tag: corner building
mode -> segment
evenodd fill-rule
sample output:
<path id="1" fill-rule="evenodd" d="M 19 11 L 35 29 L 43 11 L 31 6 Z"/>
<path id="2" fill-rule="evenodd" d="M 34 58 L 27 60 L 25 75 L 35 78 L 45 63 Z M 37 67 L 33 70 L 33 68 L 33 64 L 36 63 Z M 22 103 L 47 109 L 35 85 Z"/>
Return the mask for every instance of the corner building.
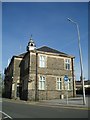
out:
<path id="1" fill-rule="evenodd" d="M 5 70 L 5 83 L 4 81 L 5 89 L 5 96 L 9 98 L 19 99 L 26 100 L 39 100 L 58 99 L 62 99 L 66 97 L 66 85 L 64 80 L 64 76 L 66 75 L 68 76 L 67 87 L 68 91 L 68 95 L 69 97 L 73 97 L 76 95 L 75 86 L 74 67 L 74 59 L 75 57 L 51 48 L 46 46 L 45 46 L 38 48 L 37 49 L 33 39 L 31 37 L 30 40 L 27 46 L 27 52 L 19 55 L 17 56 L 13 56 L 9 65 Z"/>

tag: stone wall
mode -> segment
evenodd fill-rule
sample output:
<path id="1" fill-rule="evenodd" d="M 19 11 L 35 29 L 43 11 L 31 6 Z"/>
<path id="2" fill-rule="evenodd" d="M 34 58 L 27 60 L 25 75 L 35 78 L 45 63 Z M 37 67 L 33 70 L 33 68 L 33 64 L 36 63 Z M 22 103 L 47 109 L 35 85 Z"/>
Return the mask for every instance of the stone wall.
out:
<path id="1" fill-rule="evenodd" d="M 60 57 L 60 59 L 58 55 L 58 57 L 53 57 L 47 56 L 47 66 L 44 68 L 40 68 L 39 65 L 39 54 L 38 56 L 38 60 L 37 63 L 38 63 L 37 67 L 38 65 L 37 70 L 38 75 L 37 78 L 38 78 L 37 81 L 37 88 L 38 86 L 37 91 L 39 92 L 37 92 L 39 100 L 49 99 L 53 99 L 62 98 L 62 94 L 65 98 L 64 82 L 65 81 L 63 79 L 65 75 L 68 75 L 71 79 L 72 77 L 72 69 L 68 70 L 65 70 L 65 68 L 64 61 L 65 57 Z M 30 58 L 30 78 L 28 79 L 32 79 L 33 78 L 35 84 L 36 80 L 36 53 L 31 54 L 33 53 L 31 53 Z M 47 88 L 44 90 L 39 90 L 39 77 L 40 75 L 44 75 L 46 79 L 46 84 Z M 62 78 L 62 82 L 63 88 L 62 90 L 56 90 L 56 79 L 57 77 L 61 77 Z M 28 92 L 28 99 L 30 100 L 34 100 L 35 98 L 35 86 L 33 89 L 29 89 Z M 69 91 L 69 96 L 72 96 L 73 94 L 73 90 Z M 70 57 L 69 59 L 71 59 Z"/>
<path id="2" fill-rule="evenodd" d="M 15 58 L 14 61 L 14 74 L 13 72 L 14 76 L 16 76 L 20 77 L 20 64 L 22 59 L 18 58 Z"/>
<path id="3" fill-rule="evenodd" d="M 17 84 L 20 83 L 20 66 L 22 59 L 22 58 L 15 57 L 14 59 L 13 68 L 14 66 L 13 70 L 13 74 L 12 78 L 13 76 L 12 87 L 12 98 L 17 99 Z M 14 84 L 14 88 L 13 86 Z"/>
<path id="4" fill-rule="evenodd" d="M 64 79 L 63 79 L 65 75 L 68 75 L 68 77 L 72 78 L 72 67 L 68 70 L 65 69 L 65 65 L 64 62 L 67 57 L 63 57 L 56 55 L 47 55 L 45 52 L 44 56 L 46 55 L 47 60 L 46 61 L 46 67 L 43 68 L 39 67 L 39 57 L 41 53 L 38 53 L 37 58 L 36 56 L 36 52 L 34 51 L 32 52 L 28 53 L 23 57 L 25 58 L 14 57 L 12 64 L 10 66 L 7 71 L 8 79 L 10 79 L 11 83 L 14 84 L 14 87 L 10 86 L 12 87 L 12 90 L 10 94 L 12 93 L 12 97 L 15 98 L 17 97 L 17 84 L 20 83 L 20 94 L 21 98 L 19 99 L 30 100 L 35 100 L 36 98 L 36 93 L 37 91 L 37 96 L 39 100 L 50 99 L 54 99 L 61 98 L 62 94 L 65 98 L 65 92 L 64 87 L 65 89 L 64 83 Z M 39 80 L 40 76 L 45 76 L 45 86 L 46 84 L 45 90 L 39 90 Z M 62 80 L 62 90 L 57 90 L 56 87 L 56 81 L 57 77 L 60 77 Z M 68 94 L 71 96 L 73 95 L 73 90 L 69 90 Z M 36 65 L 36 59 L 37 61 L 37 68 Z M 72 59 L 70 58 L 69 58 L 70 60 Z M 72 66 L 72 62 L 71 65 Z"/>
<path id="5" fill-rule="evenodd" d="M 29 94 L 28 89 L 29 79 L 30 73 L 29 75 L 30 64 L 29 66 L 30 63 L 29 58 L 30 60 L 28 52 L 24 57 L 20 65 L 20 77 L 21 91 L 21 98 L 20 99 L 24 100 L 28 100 L 28 92 Z"/>
<path id="6" fill-rule="evenodd" d="M 61 77 L 62 79 L 62 89 L 61 90 L 57 90 L 56 87 L 56 78 L 59 76 L 53 76 L 55 77 L 50 76 L 46 76 L 46 86 L 47 86 L 45 90 L 39 90 L 38 94 L 39 96 L 39 100 L 50 99 L 59 99 L 57 98 L 62 99 L 62 94 L 64 98 L 65 97 L 66 97 L 65 93 L 66 94 L 65 88 L 64 90 L 65 86 L 64 88 L 64 82 L 63 77 Z M 68 93 L 69 97 L 72 96 L 73 96 L 73 90 L 70 90 L 68 91 L 69 95 Z M 38 89 L 39 89 L 39 88 L 38 87 Z"/>
<path id="7" fill-rule="evenodd" d="M 35 100 L 35 89 L 30 89 L 32 90 L 28 90 L 28 100 L 32 101 Z"/>

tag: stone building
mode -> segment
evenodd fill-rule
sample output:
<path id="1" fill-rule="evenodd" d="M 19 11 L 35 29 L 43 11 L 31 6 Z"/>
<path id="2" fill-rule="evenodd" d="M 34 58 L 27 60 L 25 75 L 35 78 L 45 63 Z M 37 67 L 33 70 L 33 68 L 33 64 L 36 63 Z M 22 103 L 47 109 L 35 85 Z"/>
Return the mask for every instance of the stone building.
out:
<path id="1" fill-rule="evenodd" d="M 5 97 L 17 99 L 18 98 L 24 100 L 38 100 L 55 99 L 59 98 L 62 99 L 65 97 L 66 89 L 65 81 L 64 80 L 64 76 L 66 75 L 68 76 L 68 80 L 67 84 L 68 88 L 68 96 L 71 97 L 75 96 L 76 94 L 74 72 L 74 56 L 69 55 L 65 53 L 63 53 L 59 51 L 46 46 L 40 47 L 41 48 L 36 48 L 36 46 L 32 38 L 30 38 L 30 40 L 27 46 L 27 52 L 24 53 L 17 56 L 13 56 L 9 65 L 5 70 L 5 78 L 4 82 L 5 88 Z"/>

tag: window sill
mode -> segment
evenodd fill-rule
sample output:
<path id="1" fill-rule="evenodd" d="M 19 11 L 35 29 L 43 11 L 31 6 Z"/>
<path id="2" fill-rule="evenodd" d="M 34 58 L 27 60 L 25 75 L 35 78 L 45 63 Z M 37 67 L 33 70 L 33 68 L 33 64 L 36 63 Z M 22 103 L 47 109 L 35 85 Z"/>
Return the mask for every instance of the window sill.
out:
<path id="1" fill-rule="evenodd" d="M 73 69 L 66 69 L 64 70 L 70 71 Z"/>
<path id="2" fill-rule="evenodd" d="M 41 91 L 47 91 L 44 89 L 45 90 L 40 89 L 38 90 Z"/>
<path id="3" fill-rule="evenodd" d="M 56 91 L 64 91 L 62 89 L 58 90 L 57 88 Z"/>
<path id="4" fill-rule="evenodd" d="M 70 90 L 67 91 L 74 91 L 72 90 L 68 89 Z"/>
<path id="5" fill-rule="evenodd" d="M 40 67 L 39 65 L 39 68 L 48 68 L 46 67 Z"/>

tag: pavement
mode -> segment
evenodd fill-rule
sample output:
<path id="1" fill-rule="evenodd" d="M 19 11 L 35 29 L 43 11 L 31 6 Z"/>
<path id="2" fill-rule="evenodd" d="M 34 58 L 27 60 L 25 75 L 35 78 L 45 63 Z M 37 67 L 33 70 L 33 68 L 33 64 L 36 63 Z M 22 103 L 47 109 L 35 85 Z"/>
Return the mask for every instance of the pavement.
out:
<path id="1" fill-rule="evenodd" d="M 89 102 L 90 100 L 90 96 L 86 96 L 85 99 L 86 97 L 86 103 L 84 106 L 83 101 L 83 97 L 82 96 L 78 96 L 74 98 L 68 98 L 68 104 L 66 99 L 59 99 L 49 100 L 35 101 L 25 101 L 17 99 L 18 100 L 10 99 L 3 98 L 2 102 L 4 100 L 5 101 L 19 103 L 30 104 L 34 105 L 49 106 L 56 106 L 61 107 L 59 106 L 66 107 L 70 107 L 81 108 L 85 108 L 89 110 L 90 110 Z"/>
<path id="2" fill-rule="evenodd" d="M 48 105 L 57 106 L 70 107 L 81 108 L 85 108 L 89 110 L 90 110 L 89 101 L 90 98 L 88 97 L 86 97 L 86 103 L 84 106 L 83 101 L 83 97 L 77 97 L 73 98 L 69 98 L 67 102 L 67 99 L 57 99 L 53 100 L 41 101 L 41 104 Z"/>

